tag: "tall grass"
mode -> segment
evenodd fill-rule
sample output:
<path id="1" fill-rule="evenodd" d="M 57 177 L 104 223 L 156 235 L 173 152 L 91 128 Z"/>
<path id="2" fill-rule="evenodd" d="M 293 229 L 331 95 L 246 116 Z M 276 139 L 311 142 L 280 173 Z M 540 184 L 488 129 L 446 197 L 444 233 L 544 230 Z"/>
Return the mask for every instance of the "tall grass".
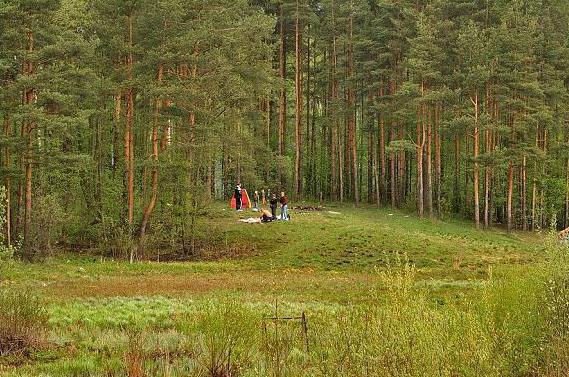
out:
<path id="1" fill-rule="evenodd" d="M 323 376 L 567 376 L 569 371 L 569 259 L 566 249 L 552 245 L 546 262 L 536 265 L 494 270 L 469 302 L 457 304 L 434 302 L 426 290 L 417 285 L 416 269 L 405 262 L 380 272 L 380 283 L 371 291 L 368 303 L 340 306 L 291 304 L 281 303 L 277 311 L 273 305 L 237 303 L 232 299 L 188 301 L 186 310 L 168 311 L 168 300 L 157 300 L 164 306 L 166 323 L 159 323 L 132 315 L 132 322 L 122 321 L 119 327 L 107 327 L 103 321 L 73 322 L 52 317 L 52 338 L 60 339 L 59 347 L 65 350 L 73 347 L 77 354 L 71 358 L 63 352 L 57 360 L 16 369 L 11 376 L 124 376 L 208 376 L 213 377 L 250 376 Z M 272 317 L 298 315 L 304 308 L 308 312 L 308 343 L 299 321 L 294 320 L 280 321 Z M 180 301 L 175 301 L 178 308 L 184 307 Z"/>
<path id="2" fill-rule="evenodd" d="M 0 289 L 0 356 L 23 356 L 28 355 L 33 349 L 42 345 L 47 328 L 47 316 L 42 302 L 35 296 L 26 291 L 20 291 Z"/>

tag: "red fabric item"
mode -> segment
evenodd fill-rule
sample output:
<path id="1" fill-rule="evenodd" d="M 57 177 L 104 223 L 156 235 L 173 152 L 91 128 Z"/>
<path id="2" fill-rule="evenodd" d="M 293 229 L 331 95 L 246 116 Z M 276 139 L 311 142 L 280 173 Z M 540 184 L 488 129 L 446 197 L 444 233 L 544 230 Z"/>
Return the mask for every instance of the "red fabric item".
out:
<path id="1" fill-rule="evenodd" d="M 247 190 L 243 189 L 241 190 L 242 194 L 242 208 L 251 208 L 252 206 L 251 202 L 248 195 Z M 236 202 L 235 195 L 233 195 L 231 199 L 229 204 L 231 209 L 236 209 Z"/>

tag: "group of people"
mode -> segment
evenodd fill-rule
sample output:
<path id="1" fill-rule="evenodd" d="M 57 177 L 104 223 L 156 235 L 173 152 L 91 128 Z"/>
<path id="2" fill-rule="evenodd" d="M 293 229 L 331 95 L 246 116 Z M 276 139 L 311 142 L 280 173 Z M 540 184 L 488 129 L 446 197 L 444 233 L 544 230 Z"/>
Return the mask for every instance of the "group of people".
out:
<path id="1" fill-rule="evenodd" d="M 284 192 L 281 192 L 279 199 L 275 193 L 267 195 L 264 190 L 260 191 L 255 191 L 253 195 L 253 211 L 257 211 L 261 213 L 261 222 L 269 222 L 277 220 L 283 220 L 287 221 L 291 219 L 288 210 L 288 198 Z M 242 211 L 243 201 L 243 190 L 240 183 L 238 183 L 235 189 L 234 195 L 235 199 L 235 207 L 237 211 Z M 270 211 L 262 207 L 267 206 L 267 201 L 269 205 Z M 277 217 L 277 207 L 280 206 L 280 213 Z M 267 200 L 267 196 L 270 198 Z"/>

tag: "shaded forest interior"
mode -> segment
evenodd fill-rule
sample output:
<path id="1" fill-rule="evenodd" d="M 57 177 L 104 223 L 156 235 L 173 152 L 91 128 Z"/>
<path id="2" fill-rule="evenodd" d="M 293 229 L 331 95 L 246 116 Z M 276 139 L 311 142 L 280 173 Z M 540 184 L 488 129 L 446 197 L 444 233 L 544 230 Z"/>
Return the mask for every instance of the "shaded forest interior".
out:
<path id="1" fill-rule="evenodd" d="M 134 260 L 149 246 L 187 249 L 179 240 L 194 239 L 195 222 L 206 214 L 213 199 L 228 199 L 237 180 L 250 190 L 285 190 L 295 200 L 365 203 L 416 211 L 420 217 L 442 218 L 453 215 L 472 219 L 478 228 L 501 224 L 508 228 L 525 230 L 569 226 L 569 3 L 559 0 L 432 0 L 190 0 L 127 1 L 121 0 L 3 0 L 0 4 L 0 118 L 4 128 L 0 139 L 4 242 L 29 256 L 48 252 L 56 244 L 106 247 L 123 251 Z"/>

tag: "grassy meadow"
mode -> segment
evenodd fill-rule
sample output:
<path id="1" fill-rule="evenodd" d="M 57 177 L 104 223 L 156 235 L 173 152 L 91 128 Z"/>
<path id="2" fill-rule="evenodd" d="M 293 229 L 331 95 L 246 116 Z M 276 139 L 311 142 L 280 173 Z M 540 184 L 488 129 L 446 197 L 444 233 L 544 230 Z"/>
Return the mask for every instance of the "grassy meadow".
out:
<path id="1" fill-rule="evenodd" d="M 333 206 L 320 211 L 292 211 L 292 221 L 263 224 L 243 224 L 236 221 L 253 213 L 237 213 L 217 207 L 198 223 L 192 237 L 193 253 L 185 256 L 161 255 L 159 250 L 146 250 L 145 261 L 130 264 L 100 251 L 49 258 L 37 264 L 1 260 L 0 341 L 20 339 L 22 347 L 0 354 L 0 376 L 460 376 L 561 376 L 568 372 L 569 314 L 564 250 L 550 243 L 546 234 L 475 230 L 469 222 L 421 220 L 398 211 Z"/>

